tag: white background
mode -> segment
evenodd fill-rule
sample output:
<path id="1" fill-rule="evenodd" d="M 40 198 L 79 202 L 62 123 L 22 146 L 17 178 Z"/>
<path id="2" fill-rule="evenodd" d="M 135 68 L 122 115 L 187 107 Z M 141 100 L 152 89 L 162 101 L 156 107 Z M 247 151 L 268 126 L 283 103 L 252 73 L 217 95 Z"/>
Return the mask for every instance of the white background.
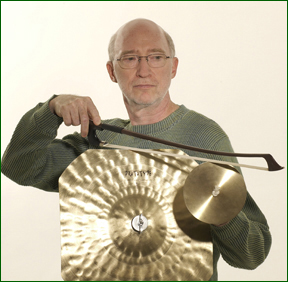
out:
<path id="1" fill-rule="evenodd" d="M 91 96 L 98 108 L 103 119 L 117 117 L 127 118 L 118 84 L 111 82 L 106 71 L 107 47 L 111 35 L 125 22 L 140 17 L 151 19 L 164 28 L 173 38 L 180 63 L 176 77 L 172 82 L 170 90 L 173 101 L 203 114 L 217 121 L 227 133 L 236 152 L 271 153 L 281 165 L 286 166 L 286 161 L 287 65 L 287 1 L 255 2 L 217 2 L 164 2 L 160 1 L 150 2 L 53 2 L 2 2 L 1 7 L 2 103 L 1 111 L 2 155 L 20 118 L 27 111 L 38 103 L 45 101 L 54 94 L 71 93 Z M 1 255 L 2 280 L 61 280 L 59 207 L 57 193 L 48 193 L 34 188 L 19 186 L 2 175 L 1 236 L 2 240 Z M 219 280 L 287 280 L 287 213 L 286 170 L 271 172 L 243 169 L 245 181 L 249 191 L 267 217 L 273 238 L 272 249 L 266 261 L 254 271 L 233 269 L 221 259 L 219 263 Z M 59 137 L 79 129 L 62 125 L 59 131 Z M 265 166 L 264 160 L 239 159 L 240 162 Z"/>

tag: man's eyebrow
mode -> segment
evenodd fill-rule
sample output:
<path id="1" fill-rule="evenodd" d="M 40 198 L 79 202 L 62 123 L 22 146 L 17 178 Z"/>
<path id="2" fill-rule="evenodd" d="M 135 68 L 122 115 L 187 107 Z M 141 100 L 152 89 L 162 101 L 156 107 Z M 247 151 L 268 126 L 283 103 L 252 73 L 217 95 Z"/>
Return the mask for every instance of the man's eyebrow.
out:
<path id="1" fill-rule="evenodd" d="M 148 54 L 153 53 L 165 53 L 165 51 L 163 49 L 159 48 L 152 48 L 154 49 L 149 49 L 148 52 Z M 129 50 L 121 52 L 120 57 L 121 57 L 128 54 L 137 54 L 137 52 L 134 48 L 133 50 Z"/>
<path id="2" fill-rule="evenodd" d="M 159 48 L 152 48 L 154 49 L 150 49 L 148 50 L 149 54 L 151 52 L 166 53 L 165 52 L 163 49 Z"/>
<path id="3" fill-rule="evenodd" d="M 135 54 L 136 52 L 136 50 L 129 50 L 121 52 L 120 57 L 128 54 Z"/>

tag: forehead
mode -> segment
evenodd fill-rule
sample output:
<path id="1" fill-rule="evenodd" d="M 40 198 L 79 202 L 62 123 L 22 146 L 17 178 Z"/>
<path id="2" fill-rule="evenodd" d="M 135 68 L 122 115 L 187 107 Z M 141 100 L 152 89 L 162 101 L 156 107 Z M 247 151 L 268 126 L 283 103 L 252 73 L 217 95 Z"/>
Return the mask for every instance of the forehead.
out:
<path id="1" fill-rule="evenodd" d="M 117 37 L 115 43 L 115 55 L 121 55 L 131 51 L 141 55 L 144 55 L 154 50 L 158 50 L 167 53 L 169 52 L 169 48 L 168 43 L 162 30 L 160 27 L 153 23 L 139 23 L 141 24 L 136 24 L 125 26 L 118 31 Z"/>

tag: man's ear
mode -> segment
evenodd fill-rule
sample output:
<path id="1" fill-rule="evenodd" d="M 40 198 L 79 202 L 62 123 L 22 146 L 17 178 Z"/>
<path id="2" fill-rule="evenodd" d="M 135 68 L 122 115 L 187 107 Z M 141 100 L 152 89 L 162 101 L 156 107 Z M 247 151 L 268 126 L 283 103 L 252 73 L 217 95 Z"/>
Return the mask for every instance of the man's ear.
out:
<path id="1" fill-rule="evenodd" d="M 171 79 L 175 77 L 176 75 L 179 61 L 177 57 L 175 57 L 171 60 L 173 60 L 172 63 L 173 65 L 172 66 Z"/>
<path id="2" fill-rule="evenodd" d="M 113 63 L 110 61 L 108 61 L 106 65 L 107 70 L 111 80 L 116 83 L 117 83 L 117 80 L 114 74 L 114 70 Z"/>

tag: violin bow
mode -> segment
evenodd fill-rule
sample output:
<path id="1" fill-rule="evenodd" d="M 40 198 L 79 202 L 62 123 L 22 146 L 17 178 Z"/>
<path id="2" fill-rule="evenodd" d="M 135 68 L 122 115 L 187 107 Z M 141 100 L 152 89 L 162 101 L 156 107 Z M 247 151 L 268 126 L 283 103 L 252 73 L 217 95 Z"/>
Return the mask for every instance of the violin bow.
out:
<path id="1" fill-rule="evenodd" d="M 102 123 L 100 125 L 96 125 L 90 120 L 89 127 L 88 139 L 91 145 L 112 148 L 131 150 L 145 152 L 155 153 L 155 151 L 145 149 L 141 149 L 111 144 L 108 144 L 107 142 L 99 140 L 96 133 L 97 129 L 101 131 L 106 130 L 121 134 L 123 134 L 147 140 L 154 142 L 163 144 L 178 148 L 184 149 L 211 154 L 225 156 L 237 157 L 260 158 L 264 158 L 267 164 L 268 168 L 248 165 L 228 162 L 222 161 L 196 157 L 192 156 L 182 156 L 175 154 L 160 152 L 156 152 L 164 155 L 175 155 L 175 157 L 186 157 L 192 159 L 203 161 L 208 161 L 216 163 L 228 164 L 236 166 L 256 169 L 270 171 L 276 171 L 280 170 L 284 168 L 278 164 L 271 154 L 263 154 L 241 153 L 235 153 L 216 151 L 195 147 L 173 142 L 166 140 L 134 132 L 121 127 Z"/>

